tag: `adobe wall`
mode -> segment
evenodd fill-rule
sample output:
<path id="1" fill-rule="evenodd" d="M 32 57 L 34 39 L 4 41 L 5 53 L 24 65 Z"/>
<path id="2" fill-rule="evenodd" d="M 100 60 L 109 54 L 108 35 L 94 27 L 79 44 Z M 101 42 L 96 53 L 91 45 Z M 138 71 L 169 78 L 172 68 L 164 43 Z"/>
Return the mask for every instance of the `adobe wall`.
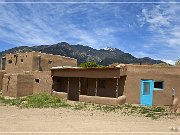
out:
<path id="1" fill-rule="evenodd" d="M 154 90 L 153 93 L 153 105 L 170 105 L 171 103 L 172 98 L 171 93 L 172 88 L 175 88 L 176 92 L 176 95 L 174 95 L 180 99 L 180 87 L 179 83 L 180 79 L 180 68 L 174 67 L 164 67 L 146 66 L 138 66 L 128 65 L 127 77 L 126 79 L 125 86 L 125 90 L 124 95 L 128 96 L 127 97 L 127 103 L 140 104 L 140 95 L 141 79 L 150 79 L 158 81 L 164 81 L 164 89 L 162 90 Z"/>
<path id="2" fill-rule="evenodd" d="M 124 95 L 117 98 L 110 98 L 106 97 L 92 96 L 80 95 L 79 100 L 79 101 L 83 102 L 92 103 L 100 104 L 109 105 L 121 105 L 125 103 L 126 101 L 126 96 L 124 96 Z"/>
<path id="3" fill-rule="evenodd" d="M 125 85 L 126 77 L 128 76 L 121 76 L 119 79 L 118 84 L 119 82 L 118 87 L 118 96 L 122 96 L 124 93 L 125 89 Z"/>
<path id="4" fill-rule="evenodd" d="M 7 73 L 22 73 L 24 71 L 32 71 L 33 53 L 34 52 L 27 52 L 29 53 L 24 53 L 10 54 L 6 54 L 6 64 L 5 69 Z"/>
<path id="5" fill-rule="evenodd" d="M 68 94 L 64 92 L 59 92 L 53 91 L 52 94 L 54 96 L 67 100 L 68 96 Z"/>
<path id="6" fill-rule="evenodd" d="M 0 90 L 2 90 L 3 80 L 4 75 L 6 72 L 2 70 L 0 70 Z"/>
<path id="7" fill-rule="evenodd" d="M 105 88 L 100 88 L 98 85 L 97 90 L 97 96 L 106 97 L 114 97 L 115 99 L 116 95 L 116 79 L 99 79 L 101 80 L 105 80 Z M 99 80 L 98 78 L 97 82 Z"/>
<path id="8" fill-rule="evenodd" d="M 46 54 L 45 53 L 33 52 L 33 71 L 48 71 L 51 69 L 49 68 L 60 66 L 77 66 L 77 60 L 73 58 L 66 57 L 58 55 Z"/>
<path id="9" fill-rule="evenodd" d="M 61 68 L 59 69 L 51 69 L 52 73 L 53 76 L 70 77 L 76 77 L 93 78 L 119 78 L 121 75 L 121 70 L 124 70 L 125 74 L 127 69 L 125 68 L 120 69 L 122 68 Z M 124 73 L 123 74 L 124 76 Z"/>
<path id="10" fill-rule="evenodd" d="M 16 97 L 20 97 L 29 95 L 33 94 L 33 75 L 27 74 L 5 74 L 3 80 L 3 85 L 2 92 L 3 96 Z"/>
<path id="11" fill-rule="evenodd" d="M 7 73 L 21 73 L 24 71 L 50 71 L 50 68 L 58 66 L 77 66 L 77 60 L 73 58 L 66 57 L 58 55 L 47 54 L 38 52 L 28 52 L 24 53 L 8 54 L 7 53 L 5 57 L 6 59 L 6 64 L 5 69 Z"/>
<path id="12" fill-rule="evenodd" d="M 29 74 L 18 74 L 17 77 L 17 97 L 21 97 L 31 95 L 33 94 L 33 75 Z"/>
<path id="13" fill-rule="evenodd" d="M 51 72 L 49 71 L 42 71 L 44 72 L 40 71 L 34 71 L 33 73 L 32 71 L 33 77 L 33 93 L 40 93 L 44 92 L 45 93 L 49 93 L 49 95 L 52 91 L 52 84 L 53 80 L 52 82 Z"/>
<path id="14" fill-rule="evenodd" d="M 17 75 L 13 74 L 9 75 L 11 74 L 5 74 L 3 79 L 2 94 L 3 96 L 16 97 L 17 97 Z"/>

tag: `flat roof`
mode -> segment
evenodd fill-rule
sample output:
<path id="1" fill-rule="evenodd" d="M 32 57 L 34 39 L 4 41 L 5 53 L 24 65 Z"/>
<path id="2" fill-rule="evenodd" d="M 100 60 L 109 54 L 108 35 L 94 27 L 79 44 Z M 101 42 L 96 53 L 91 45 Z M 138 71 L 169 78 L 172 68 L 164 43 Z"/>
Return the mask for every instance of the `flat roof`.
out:
<path id="1" fill-rule="evenodd" d="M 61 77 L 78 77 L 95 78 L 120 78 L 120 76 L 122 76 L 126 75 L 127 68 L 125 67 L 106 67 L 96 68 L 94 67 L 90 68 L 74 67 L 64 66 L 60 66 L 62 67 L 55 67 L 51 68 L 51 72 L 52 76 Z"/>

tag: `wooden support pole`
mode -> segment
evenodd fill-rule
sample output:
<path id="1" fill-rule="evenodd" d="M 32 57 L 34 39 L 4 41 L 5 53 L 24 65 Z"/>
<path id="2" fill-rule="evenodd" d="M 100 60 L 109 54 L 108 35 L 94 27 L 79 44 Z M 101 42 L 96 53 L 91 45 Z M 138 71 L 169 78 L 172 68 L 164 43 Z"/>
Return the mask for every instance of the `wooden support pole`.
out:
<path id="1" fill-rule="evenodd" d="M 119 82 L 119 78 L 117 78 L 116 81 L 116 98 L 117 98 L 119 94 L 118 94 Z"/>
<path id="2" fill-rule="evenodd" d="M 96 78 L 96 83 L 95 92 L 95 96 L 97 96 L 97 91 L 98 83 Z"/>
<path id="3" fill-rule="evenodd" d="M 79 76 L 79 96 L 81 93 L 81 78 Z"/>
<path id="4" fill-rule="evenodd" d="M 2 65 L 3 61 L 3 58 L 1 58 L 1 70 L 3 70 L 2 67 L 3 63 Z"/>
<path id="5" fill-rule="evenodd" d="M 68 95 L 67 99 L 69 99 L 69 78 L 68 76 L 67 88 L 67 95 Z"/>

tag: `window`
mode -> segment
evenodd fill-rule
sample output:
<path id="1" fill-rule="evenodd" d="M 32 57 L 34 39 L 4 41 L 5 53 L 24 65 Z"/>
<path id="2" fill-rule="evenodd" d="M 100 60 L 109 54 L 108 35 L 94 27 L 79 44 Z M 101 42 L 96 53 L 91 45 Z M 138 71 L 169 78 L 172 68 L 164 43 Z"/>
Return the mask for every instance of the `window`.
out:
<path id="1" fill-rule="evenodd" d="M 39 83 L 39 79 L 35 79 L 35 82 L 38 83 Z"/>
<path id="2" fill-rule="evenodd" d="M 48 64 L 52 64 L 53 61 L 49 60 Z"/>
<path id="3" fill-rule="evenodd" d="M 98 87 L 101 88 L 105 88 L 106 84 L 106 81 L 104 80 L 98 80 Z"/>
<path id="4" fill-rule="evenodd" d="M 23 59 L 21 59 L 21 62 L 23 62 Z"/>
<path id="5" fill-rule="evenodd" d="M 144 82 L 144 84 L 143 95 L 150 95 L 150 83 L 148 82 Z"/>
<path id="6" fill-rule="evenodd" d="M 8 60 L 8 63 L 11 64 L 12 62 L 12 60 Z"/>
<path id="7" fill-rule="evenodd" d="M 164 82 L 162 81 L 154 81 L 154 90 L 163 90 L 164 88 Z"/>

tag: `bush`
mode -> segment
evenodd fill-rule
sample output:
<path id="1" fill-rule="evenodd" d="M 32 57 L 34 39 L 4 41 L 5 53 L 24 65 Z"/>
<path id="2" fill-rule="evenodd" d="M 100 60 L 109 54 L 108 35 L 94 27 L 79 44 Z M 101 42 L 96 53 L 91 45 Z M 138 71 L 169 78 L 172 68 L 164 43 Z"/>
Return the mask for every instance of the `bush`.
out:
<path id="1" fill-rule="evenodd" d="M 26 97 L 26 101 L 27 101 L 23 106 L 27 107 L 40 108 L 46 108 L 51 107 L 55 108 L 60 107 L 68 107 L 69 105 L 66 101 L 57 97 L 49 95 L 50 94 L 40 93 L 38 94 L 37 94 Z"/>
<path id="2" fill-rule="evenodd" d="M 79 66 L 84 68 L 95 67 L 101 67 L 103 66 L 99 65 L 95 62 L 83 62 L 85 63 L 81 63 Z"/>

